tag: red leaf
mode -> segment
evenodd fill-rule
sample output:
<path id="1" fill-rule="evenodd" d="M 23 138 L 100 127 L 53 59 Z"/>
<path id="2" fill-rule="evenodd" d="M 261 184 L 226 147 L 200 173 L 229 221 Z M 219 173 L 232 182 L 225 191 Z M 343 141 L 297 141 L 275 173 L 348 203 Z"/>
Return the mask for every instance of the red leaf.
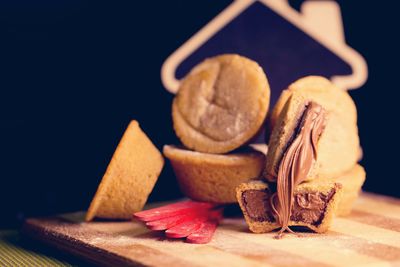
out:
<path id="1" fill-rule="evenodd" d="M 218 223 L 216 220 L 211 220 L 203 223 L 199 229 L 189 235 L 186 240 L 190 243 L 202 244 L 210 242 L 217 227 Z"/>
<path id="2" fill-rule="evenodd" d="M 181 238 L 185 237 L 189 235 L 200 228 L 203 222 L 207 220 L 207 216 L 202 216 L 204 217 L 197 218 L 193 220 L 184 222 L 173 227 L 165 231 L 167 237 L 174 238 Z"/>
<path id="3" fill-rule="evenodd" d="M 168 205 L 161 207 L 140 212 L 134 214 L 135 218 L 146 223 L 146 226 L 150 229 L 155 231 L 166 230 L 165 233 L 168 238 L 182 238 L 187 237 L 187 242 L 194 243 L 206 243 L 210 241 L 222 216 L 222 208 L 217 209 L 218 205 L 217 204 L 189 201 L 186 201 Z"/>
<path id="4" fill-rule="evenodd" d="M 208 203 L 197 202 L 189 201 L 186 201 L 168 205 L 161 207 L 148 210 L 135 213 L 134 216 L 137 219 L 145 222 L 157 220 L 177 215 L 181 215 L 191 210 L 210 209 L 214 207 L 214 204 Z"/>
<path id="5" fill-rule="evenodd" d="M 181 223 L 192 220 L 198 216 L 198 214 L 194 212 L 190 212 L 181 215 L 177 215 L 158 220 L 147 222 L 146 225 L 149 229 L 154 230 L 165 230 L 174 226 Z"/>

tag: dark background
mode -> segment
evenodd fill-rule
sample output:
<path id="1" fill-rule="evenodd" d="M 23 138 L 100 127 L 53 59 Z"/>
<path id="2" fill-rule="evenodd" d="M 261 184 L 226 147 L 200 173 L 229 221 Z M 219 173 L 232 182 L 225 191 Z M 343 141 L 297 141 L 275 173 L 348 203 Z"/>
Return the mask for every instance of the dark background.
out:
<path id="1" fill-rule="evenodd" d="M 160 80 L 160 67 L 166 57 L 228 5 L 231 1 L 106 1 L 51 0 L 45 1 L 0 1 L 0 219 L 0 226 L 11 226 L 21 221 L 24 217 L 85 209 L 93 195 L 115 148 L 126 126 L 131 119 L 137 119 L 144 130 L 160 149 L 164 143 L 177 143 L 171 125 L 170 108 L 172 97 L 163 87 Z M 362 163 L 366 168 L 368 178 L 363 189 L 370 191 L 400 197 L 397 152 L 399 148 L 397 137 L 398 107 L 396 95 L 398 90 L 399 71 L 397 66 L 399 61 L 398 17 L 396 8 L 388 4 L 380 5 L 373 1 L 340 1 L 346 34 L 346 41 L 366 58 L 369 66 L 369 79 L 362 89 L 350 92 L 358 106 L 360 135 L 364 153 Z M 168 164 L 162 174 L 151 196 L 151 200 L 171 199 L 181 196 Z M 289 1 L 297 9 L 302 1 Z"/>

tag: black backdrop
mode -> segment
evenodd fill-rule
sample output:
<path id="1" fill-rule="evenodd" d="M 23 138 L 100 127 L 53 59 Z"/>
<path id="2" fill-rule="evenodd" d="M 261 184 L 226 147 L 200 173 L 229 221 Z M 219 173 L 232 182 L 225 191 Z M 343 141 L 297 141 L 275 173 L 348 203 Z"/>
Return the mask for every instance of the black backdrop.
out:
<path id="1" fill-rule="evenodd" d="M 0 1 L 0 209 L 1 225 L 9 226 L 21 221 L 24 217 L 85 209 L 92 196 L 123 131 L 130 119 L 137 119 L 144 130 L 159 148 L 164 144 L 177 142 L 171 126 L 170 107 L 172 96 L 164 90 L 160 80 L 160 67 L 165 58 L 231 2 L 226 0 L 214 1 L 109 1 L 50 0 L 46 1 Z M 358 106 L 360 135 L 364 153 L 362 164 L 366 167 L 368 176 L 364 189 L 371 191 L 400 197 L 398 168 L 397 113 L 398 106 L 396 96 L 399 77 L 397 64 L 399 60 L 398 19 L 394 6 L 378 5 L 372 1 L 341 1 L 347 42 L 367 58 L 369 69 L 369 79 L 362 89 L 350 92 Z M 170 199 L 181 196 L 168 164 L 151 195 L 151 200 Z M 290 1 L 297 9 L 302 1 Z"/>

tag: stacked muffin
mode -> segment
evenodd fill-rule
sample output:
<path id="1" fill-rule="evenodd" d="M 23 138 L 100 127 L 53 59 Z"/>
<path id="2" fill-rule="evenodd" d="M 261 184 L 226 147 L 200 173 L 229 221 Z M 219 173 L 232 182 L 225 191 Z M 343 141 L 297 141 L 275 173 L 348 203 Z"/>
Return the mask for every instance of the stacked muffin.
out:
<path id="1" fill-rule="evenodd" d="M 196 200 L 223 203 L 236 203 L 235 188 L 241 183 L 255 177 L 259 177 L 264 167 L 265 155 L 261 152 L 246 146 L 263 126 L 268 112 L 270 96 L 270 88 L 265 74 L 260 66 L 255 62 L 247 58 L 237 55 L 223 55 L 208 59 L 198 65 L 185 77 L 175 98 L 172 107 L 173 125 L 176 133 L 184 147 L 164 146 L 164 154 L 170 161 L 181 189 L 189 197 Z"/>
<path id="2" fill-rule="evenodd" d="M 175 132 L 184 146 L 164 146 L 164 154 L 171 163 L 182 191 L 189 197 L 196 200 L 220 203 L 239 203 L 250 229 L 254 232 L 267 232 L 280 228 L 279 235 L 295 226 L 306 227 L 316 232 L 326 232 L 334 215 L 345 215 L 349 213 L 365 179 L 365 170 L 357 163 L 360 153 L 356 107 L 348 93 L 336 87 L 326 78 L 313 76 L 303 78 L 290 85 L 288 89 L 283 91 L 268 120 L 271 131 L 266 159 L 261 152 L 244 148 L 263 126 L 268 112 L 270 93 L 267 78 L 260 66 L 249 59 L 236 55 L 223 55 L 205 60 L 197 66 L 185 77 L 173 102 L 172 112 Z"/>
<path id="3" fill-rule="evenodd" d="M 363 168 L 357 164 L 360 152 L 357 124 L 357 114 L 355 105 L 348 93 L 337 88 L 325 78 L 311 76 L 299 80 L 291 85 L 282 94 L 272 112 L 270 123 L 272 129 L 263 177 L 264 181 L 253 182 L 242 184 L 237 190 L 237 198 L 250 228 L 254 232 L 268 232 L 274 229 L 280 228 L 280 233 L 291 230 L 290 226 L 304 226 L 317 232 L 325 232 L 328 228 L 333 215 L 346 215 L 351 211 L 351 207 L 358 194 L 365 179 L 365 173 Z"/>

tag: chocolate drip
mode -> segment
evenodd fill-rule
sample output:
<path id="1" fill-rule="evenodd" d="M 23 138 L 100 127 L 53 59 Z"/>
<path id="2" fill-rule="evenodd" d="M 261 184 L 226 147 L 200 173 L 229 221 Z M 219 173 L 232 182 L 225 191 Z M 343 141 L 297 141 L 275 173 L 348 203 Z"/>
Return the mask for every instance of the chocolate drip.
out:
<path id="1" fill-rule="evenodd" d="M 317 142 L 325 126 L 325 110 L 318 104 L 311 101 L 306 108 L 300 121 L 296 136 L 285 152 L 279 166 L 277 181 L 277 192 L 271 198 L 271 206 L 281 227 L 277 237 L 280 238 L 285 231 L 293 232 L 289 227 L 289 223 L 294 200 L 294 189 L 302 182 L 306 179 L 311 168 L 317 157 Z M 274 200 L 277 196 L 277 201 Z"/>

